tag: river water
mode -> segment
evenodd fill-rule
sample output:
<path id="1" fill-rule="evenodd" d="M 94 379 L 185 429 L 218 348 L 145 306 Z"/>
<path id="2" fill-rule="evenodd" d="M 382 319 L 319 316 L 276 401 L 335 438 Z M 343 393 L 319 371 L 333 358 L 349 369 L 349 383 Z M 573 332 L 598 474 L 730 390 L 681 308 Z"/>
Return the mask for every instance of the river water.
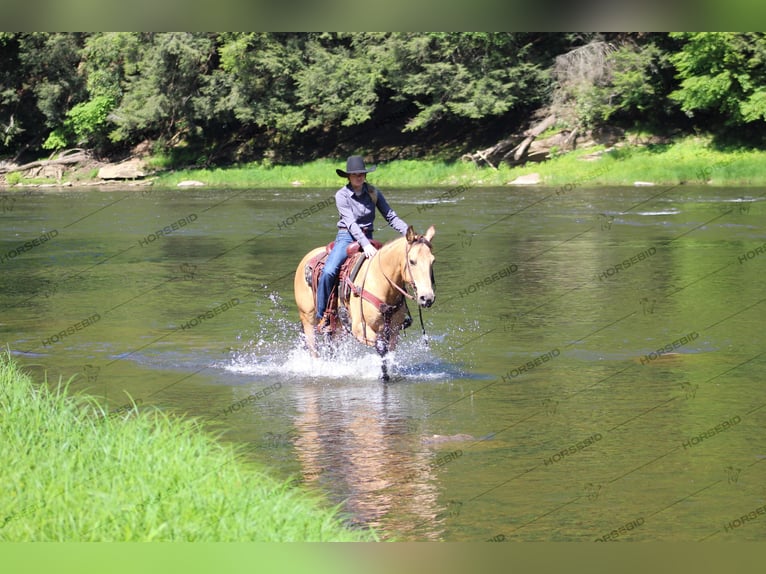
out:
<path id="1" fill-rule="evenodd" d="M 71 389 L 96 395 L 114 411 L 134 400 L 141 406 L 200 418 L 225 441 L 236 443 L 277 477 L 316 492 L 341 508 L 351 524 L 375 527 L 383 539 L 460 541 L 759 540 L 766 538 L 766 394 L 763 389 L 766 210 L 761 189 L 686 187 L 569 188 L 448 188 L 389 190 L 385 195 L 400 215 L 420 232 L 434 224 L 436 303 L 423 313 L 428 340 L 422 339 L 417 319 L 394 354 L 394 383 L 380 383 L 378 355 L 354 342 L 344 343 L 333 360 L 312 360 L 301 346 L 291 281 L 304 252 L 333 238 L 336 215 L 330 190 L 183 191 L 143 189 L 4 192 L 0 196 L 0 327 L 3 345 L 39 380 L 71 379 Z M 381 226 L 375 236 L 384 241 L 396 237 L 393 229 Z"/>

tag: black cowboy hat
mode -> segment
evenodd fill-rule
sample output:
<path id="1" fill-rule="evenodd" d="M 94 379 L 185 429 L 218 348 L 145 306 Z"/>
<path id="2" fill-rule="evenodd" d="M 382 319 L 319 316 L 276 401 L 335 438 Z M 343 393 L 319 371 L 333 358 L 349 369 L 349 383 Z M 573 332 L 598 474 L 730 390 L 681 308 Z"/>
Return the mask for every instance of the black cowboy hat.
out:
<path id="1" fill-rule="evenodd" d="M 375 170 L 377 166 L 371 166 L 368 170 L 365 166 L 362 156 L 351 156 L 347 158 L 346 171 L 340 169 L 336 169 L 337 174 L 342 177 L 348 177 L 349 174 L 368 173 Z"/>

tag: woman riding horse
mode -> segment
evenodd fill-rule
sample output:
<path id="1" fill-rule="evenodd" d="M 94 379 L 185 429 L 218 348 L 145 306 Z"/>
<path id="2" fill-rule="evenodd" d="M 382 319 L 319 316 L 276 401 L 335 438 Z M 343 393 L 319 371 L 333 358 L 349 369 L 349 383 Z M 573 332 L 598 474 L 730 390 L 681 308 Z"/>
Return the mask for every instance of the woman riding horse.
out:
<path id="1" fill-rule="evenodd" d="M 430 307 L 435 301 L 432 242 L 436 230 L 432 224 L 423 235 L 418 235 L 410 225 L 405 235 L 384 244 L 373 258 L 362 258 L 355 278 L 346 277 L 342 305 L 347 322 L 344 326 L 359 342 L 374 347 L 382 359 L 381 374 L 384 381 L 389 380 L 387 355 L 395 348 L 398 335 L 411 321 L 406 302 L 408 298 L 422 308 Z M 307 348 L 314 357 L 318 357 L 316 325 L 316 303 L 312 287 L 316 282 L 314 276 L 317 263 L 327 256 L 325 247 L 320 246 L 309 251 L 299 263 L 294 276 L 294 292 Z"/>
<path id="2" fill-rule="evenodd" d="M 376 207 L 385 218 L 389 225 L 403 235 L 407 233 L 408 226 L 388 204 L 382 194 L 366 181 L 366 174 L 376 170 L 376 165 L 366 169 L 362 156 L 351 156 L 347 158 L 346 170 L 336 169 L 337 174 L 348 179 L 348 183 L 336 192 L 335 199 L 340 218 L 337 224 L 338 230 L 333 249 L 327 257 L 317 290 L 316 329 L 318 333 L 326 332 L 330 327 L 329 314 L 333 311 L 327 309 L 330 294 L 337 279 L 340 268 L 347 256 L 346 249 L 352 242 L 357 241 L 368 259 L 373 257 L 378 252 L 371 242 Z"/>

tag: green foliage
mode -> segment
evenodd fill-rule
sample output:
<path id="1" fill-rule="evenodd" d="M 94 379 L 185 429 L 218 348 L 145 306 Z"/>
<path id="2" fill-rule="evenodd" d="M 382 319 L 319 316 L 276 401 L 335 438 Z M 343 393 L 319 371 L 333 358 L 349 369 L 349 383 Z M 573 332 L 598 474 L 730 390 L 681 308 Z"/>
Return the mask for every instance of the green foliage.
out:
<path id="1" fill-rule="evenodd" d="M 659 185 L 722 185 L 753 186 L 766 184 L 766 174 L 758 168 L 764 162 L 764 152 L 755 150 L 736 152 L 726 152 L 715 149 L 711 138 L 701 138 L 689 137 L 672 144 L 648 146 L 624 146 L 602 154 L 600 159 L 593 161 L 583 161 L 582 156 L 590 154 L 599 149 L 590 148 L 558 156 L 550 161 L 531 167 L 518 168 L 514 173 L 520 174 L 535 171 L 541 175 L 546 185 L 559 186 L 574 182 L 584 186 L 611 185 L 632 185 L 637 181 L 647 181 Z"/>
<path id="2" fill-rule="evenodd" d="M 18 184 L 22 180 L 22 176 L 20 172 L 11 172 L 6 174 L 5 175 L 5 179 L 7 184 L 11 186 Z"/>
<path id="3" fill-rule="evenodd" d="M 84 44 L 82 66 L 85 74 L 88 93 L 94 98 L 101 96 L 107 96 L 115 102 L 119 101 L 128 75 L 136 74 L 136 66 L 143 48 L 139 33 L 104 33 L 89 35 Z"/>
<path id="4" fill-rule="evenodd" d="M 540 103 L 547 87 L 547 72 L 532 58 L 528 58 L 527 33 L 435 33 L 427 34 L 404 33 L 391 35 L 387 48 L 395 55 L 395 64 L 388 72 L 388 84 L 397 92 L 416 102 L 421 111 L 407 124 L 407 130 L 418 130 L 443 119 L 455 118 L 476 119 L 501 116 L 518 107 L 526 108 Z"/>
<path id="5" fill-rule="evenodd" d="M 200 164 L 268 157 L 273 161 L 300 160 L 339 152 L 382 133 L 387 137 L 399 130 L 399 139 L 424 140 L 437 149 L 457 127 L 473 134 L 496 124 L 499 138 L 526 130 L 537 112 L 555 113 L 561 126 L 591 128 L 610 123 L 646 129 L 720 131 L 720 127 L 757 126 L 766 118 L 766 40 L 763 33 L 529 33 L 525 32 L 373 33 L 208 33 L 99 32 L 93 33 L 4 33 L 0 38 L 0 151 L 55 149 L 78 143 L 107 152 L 147 141 L 157 142 L 169 153 L 183 145 Z"/>
<path id="6" fill-rule="evenodd" d="M 114 113 L 114 121 L 117 127 L 110 136 L 113 141 L 125 141 L 162 136 L 173 143 L 195 135 L 199 117 L 197 113 L 197 97 L 209 81 L 209 67 L 214 48 L 212 38 L 205 34 L 181 33 L 151 33 L 142 38 L 146 44 L 141 51 L 140 58 L 125 79 L 125 92 Z"/>
<path id="7" fill-rule="evenodd" d="M 651 37 L 638 44 L 634 38 L 619 38 L 622 43 L 609 43 L 600 38 L 593 38 L 590 43 L 576 48 L 557 58 L 554 70 L 556 81 L 551 109 L 563 122 L 571 127 L 593 128 L 612 122 L 627 124 L 631 126 L 647 126 L 660 127 L 674 112 L 674 103 L 667 101 L 666 80 L 670 67 L 666 54 Z"/>
<path id="8" fill-rule="evenodd" d="M 235 119 L 243 124 L 253 124 L 270 132 L 274 138 L 285 139 L 302 126 L 305 114 L 297 105 L 296 78 L 298 72 L 304 64 L 303 60 L 304 44 L 311 37 L 292 34 L 247 33 L 243 34 L 225 34 L 220 37 L 219 55 L 221 60 L 220 82 L 228 91 L 219 103 L 218 112 L 232 114 Z"/>
<path id="9" fill-rule="evenodd" d="M 109 96 L 97 96 L 92 100 L 76 105 L 67 112 L 62 128 L 58 128 L 52 132 L 43 144 L 43 149 L 51 149 L 55 150 L 64 148 L 73 143 L 77 145 L 97 145 L 105 139 L 109 115 L 114 106 L 113 99 Z"/>
<path id="10" fill-rule="evenodd" d="M 296 76 L 298 105 L 310 110 L 305 119 L 302 127 L 304 131 L 330 124 L 349 126 L 363 123 L 371 118 L 378 100 L 378 88 L 382 80 L 383 69 L 376 60 L 357 48 L 358 44 L 353 41 L 349 47 L 331 37 L 312 39 L 306 44 L 306 55 L 310 63 L 299 71 Z"/>
<path id="11" fill-rule="evenodd" d="M 42 148 L 48 150 L 60 150 L 66 148 L 69 144 L 69 138 L 64 129 L 60 128 L 51 132 L 48 137 L 42 145 Z"/>
<path id="12" fill-rule="evenodd" d="M 21 68 L 25 77 L 31 80 L 31 89 L 36 98 L 36 106 L 43 115 L 45 124 L 49 127 L 55 127 L 61 124 L 67 111 L 69 102 L 78 100 L 84 96 L 84 79 L 77 69 L 81 60 L 81 45 L 84 35 L 69 33 L 32 33 L 19 35 L 19 57 Z"/>
<path id="13" fill-rule="evenodd" d="M 81 141 L 85 141 L 94 135 L 99 133 L 107 123 L 109 114 L 114 106 L 114 102 L 111 96 L 97 96 L 90 101 L 75 105 L 67 114 L 67 119 L 64 126 L 73 132 L 78 143 Z"/>
<path id="14" fill-rule="evenodd" d="M 696 112 L 705 112 L 724 124 L 734 126 L 766 119 L 766 36 L 762 33 L 733 33 L 708 32 L 704 33 L 682 33 L 670 34 L 673 38 L 683 41 L 681 49 L 669 56 L 677 71 L 680 87 L 668 95 L 673 100 L 679 102 L 683 111 L 691 116 Z"/>
<path id="15" fill-rule="evenodd" d="M 607 122 L 616 114 L 627 115 L 643 119 L 639 123 L 647 124 L 656 118 L 661 118 L 662 100 L 664 96 L 661 75 L 668 64 L 661 50 L 653 42 L 643 46 L 626 45 L 622 46 L 610 55 L 611 71 L 609 84 L 599 90 L 603 108 L 600 116 L 601 122 Z"/>

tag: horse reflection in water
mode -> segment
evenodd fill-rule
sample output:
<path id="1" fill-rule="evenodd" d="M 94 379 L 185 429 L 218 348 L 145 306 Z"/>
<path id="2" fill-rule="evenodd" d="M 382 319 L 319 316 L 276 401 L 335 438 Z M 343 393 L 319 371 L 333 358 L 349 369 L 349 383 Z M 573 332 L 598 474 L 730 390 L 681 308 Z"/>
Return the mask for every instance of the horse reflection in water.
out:
<path id="1" fill-rule="evenodd" d="M 351 515 L 352 524 L 375 528 L 381 536 L 412 533 L 418 540 L 439 540 L 443 538 L 446 512 L 451 506 L 441 499 L 437 475 L 450 470 L 433 464 L 438 455 L 429 449 L 402 414 L 399 395 L 406 387 L 385 385 L 380 387 L 345 382 L 341 385 L 301 385 L 296 390 L 295 400 L 298 411 L 295 421 L 294 447 L 302 468 L 302 476 L 297 482 L 314 483 L 327 492 L 333 503 L 343 502 L 342 513 Z"/>

